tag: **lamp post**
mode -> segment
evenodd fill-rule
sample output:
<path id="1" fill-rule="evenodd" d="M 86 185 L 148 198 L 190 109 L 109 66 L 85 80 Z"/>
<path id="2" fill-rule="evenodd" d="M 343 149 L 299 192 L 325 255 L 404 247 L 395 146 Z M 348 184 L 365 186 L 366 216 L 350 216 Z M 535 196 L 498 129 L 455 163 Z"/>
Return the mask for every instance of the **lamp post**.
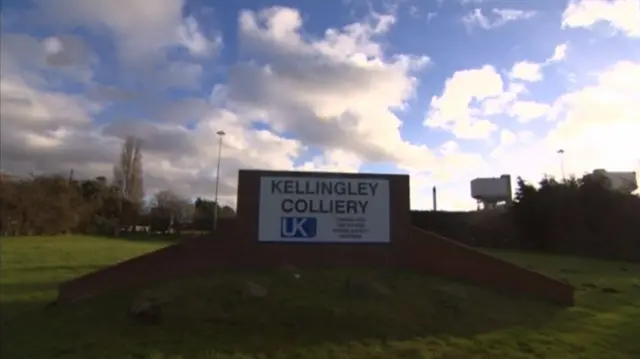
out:
<path id="1" fill-rule="evenodd" d="M 220 169 L 221 155 L 223 138 L 226 132 L 220 130 L 216 133 L 219 138 L 218 157 L 216 171 L 215 193 L 214 198 L 214 208 L 213 229 L 214 233 L 217 231 L 218 211 L 219 206 L 218 203 L 218 199 L 219 177 Z"/>
<path id="2" fill-rule="evenodd" d="M 560 149 L 556 152 L 559 154 L 560 159 L 560 163 L 561 175 L 564 182 L 566 180 L 564 166 L 564 155 L 565 151 L 562 149 Z"/>

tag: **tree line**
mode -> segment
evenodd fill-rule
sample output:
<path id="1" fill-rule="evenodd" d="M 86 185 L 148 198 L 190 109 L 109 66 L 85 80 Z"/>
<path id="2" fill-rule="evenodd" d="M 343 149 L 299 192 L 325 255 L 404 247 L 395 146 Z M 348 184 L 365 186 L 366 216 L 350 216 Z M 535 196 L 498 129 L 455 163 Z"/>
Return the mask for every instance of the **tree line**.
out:
<path id="1" fill-rule="evenodd" d="M 551 177 L 545 177 L 535 186 L 518 178 L 514 202 L 499 209 L 475 212 L 452 212 L 412 211 L 413 225 L 436 232 L 466 244 L 491 247 L 513 248 L 596 256 L 609 258 L 640 261 L 640 197 L 614 190 L 606 177 L 589 174 L 582 177 L 559 181 Z M 74 179 L 72 170 L 68 176 L 56 175 L 43 175 L 20 178 L 0 173 L 0 234 L 5 236 L 34 235 L 51 235 L 69 233 L 120 235 L 124 232 L 136 232 L 181 233 L 186 230 L 208 231 L 213 229 L 213 220 L 216 209 L 220 219 L 235 217 L 234 209 L 199 198 L 194 201 L 182 197 L 170 190 L 161 190 L 145 201 L 141 141 L 134 137 L 128 137 L 124 142 L 120 156 L 113 169 L 113 176 L 110 181 L 104 176 L 87 179 Z"/>
<path id="2" fill-rule="evenodd" d="M 150 200 L 145 201 L 142 161 L 141 140 L 135 137 L 128 137 L 124 142 L 120 157 L 113 169 L 113 177 L 110 181 L 104 176 L 87 179 L 74 179 L 72 169 L 68 176 L 56 175 L 32 175 L 26 178 L 15 177 L 7 174 L 0 174 L 0 234 L 7 236 L 34 235 L 51 235 L 67 233 L 99 234 L 119 236 L 124 232 L 157 232 L 165 234 L 171 232 L 179 234 L 185 230 L 207 231 L 212 229 L 214 214 L 217 206 L 219 218 L 235 217 L 235 213 L 232 208 L 199 198 L 194 201 L 184 198 L 170 190 L 162 190 L 154 194 Z"/>
<path id="3" fill-rule="evenodd" d="M 613 259 L 640 261 L 640 196 L 614 190 L 606 177 L 588 174 L 578 178 L 574 177 L 559 181 L 552 177 L 544 177 L 536 186 L 518 178 L 514 202 L 504 207 L 493 210 L 474 212 L 446 212 L 416 211 L 412 213 L 414 225 L 434 231 L 470 245 L 535 250 L 540 251 L 594 256 Z"/>

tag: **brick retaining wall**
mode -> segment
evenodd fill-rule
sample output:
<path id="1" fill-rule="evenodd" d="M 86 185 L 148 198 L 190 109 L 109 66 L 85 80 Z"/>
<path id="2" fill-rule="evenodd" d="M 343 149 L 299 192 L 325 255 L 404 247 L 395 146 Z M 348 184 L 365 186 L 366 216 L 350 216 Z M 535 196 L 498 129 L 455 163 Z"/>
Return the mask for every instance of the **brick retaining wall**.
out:
<path id="1" fill-rule="evenodd" d="M 437 234 L 413 227 L 409 246 L 405 252 L 408 263 L 414 268 L 428 273 L 467 280 L 479 284 L 546 299 L 565 305 L 574 305 L 574 288 L 563 282 L 524 268 L 443 237 Z"/>
<path id="2" fill-rule="evenodd" d="M 402 175 L 379 175 L 339 174 L 344 178 L 387 178 L 390 185 L 390 223 L 391 243 L 371 244 L 301 243 L 261 243 L 257 240 L 259 184 L 261 176 L 292 176 L 291 172 L 255 171 L 240 171 L 237 221 L 226 221 L 214 238 L 202 238 L 192 239 L 129 260 L 66 282 L 60 285 L 59 301 L 76 301 L 92 297 L 116 290 L 143 286 L 162 280 L 222 269 L 246 269 L 277 268 L 287 264 L 303 268 L 410 268 L 437 275 L 469 280 L 477 283 L 547 299 L 567 305 L 573 305 L 573 288 L 567 284 L 517 266 L 439 236 L 410 226 L 409 177 Z M 294 173 L 298 176 L 335 177 L 333 173 Z"/>

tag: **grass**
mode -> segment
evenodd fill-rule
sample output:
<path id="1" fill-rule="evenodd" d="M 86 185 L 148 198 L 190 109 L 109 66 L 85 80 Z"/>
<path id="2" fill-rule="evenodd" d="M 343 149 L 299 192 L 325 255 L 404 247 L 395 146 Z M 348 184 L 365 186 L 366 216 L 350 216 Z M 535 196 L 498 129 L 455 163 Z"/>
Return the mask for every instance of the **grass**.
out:
<path id="1" fill-rule="evenodd" d="M 53 238 L 5 238 L 1 240 L 0 313 L 2 319 L 0 357 L 7 359 L 103 358 L 188 359 L 380 358 L 430 359 L 479 358 L 531 359 L 536 358 L 578 359 L 621 359 L 640 358 L 640 265 L 580 258 L 500 251 L 493 252 L 498 256 L 570 282 L 577 287 L 575 307 L 565 308 L 523 297 L 502 294 L 486 288 L 402 271 L 384 272 L 344 270 L 302 272 L 300 281 L 275 272 L 218 273 L 115 294 L 76 305 L 44 309 L 46 304 L 55 298 L 57 283 L 107 265 L 164 246 L 166 242 L 129 241 L 88 237 L 57 237 Z M 142 325 L 129 319 L 126 312 L 133 299 L 143 295 L 161 296 L 170 301 L 164 308 L 162 324 L 155 326 Z M 348 279 L 375 281 L 389 288 L 393 294 L 386 296 L 347 293 L 343 283 Z M 248 279 L 269 289 L 265 299 L 239 300 L 236 292 Z"/>
<path id="2" fill-rule="evenodd" d="M 84 236 L 60 236 L 56 237 L 34 237 L 2 238 L 0 242 L 0 319 L 4 321 L 35 308 L 39 308 L 56 298 L 58 283 L 121 261 L 159 248 L 170 243 L 164 240 L 130 240 Z"/>

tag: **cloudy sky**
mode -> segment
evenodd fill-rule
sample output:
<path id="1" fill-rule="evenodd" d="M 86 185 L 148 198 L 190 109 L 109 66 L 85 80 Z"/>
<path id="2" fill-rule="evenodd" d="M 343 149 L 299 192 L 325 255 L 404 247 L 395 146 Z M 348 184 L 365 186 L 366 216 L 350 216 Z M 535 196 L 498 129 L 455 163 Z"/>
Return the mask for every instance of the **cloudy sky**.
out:
<path id="1" fill-rule="evenodd" d="M 144 167 L 147 192 L 168 188 L 188 196 L 212 197 L 217 156 L 217 130 L 225 130 L 221 166 L 221 201 L 234 205 L 238 168 L 411 173 L 412 208 L 430 208 L 432 185 L 438 186 L 441 209 L 476 208 L 469 192 L 469 179 L 480 176 L 496 176 L 506 173 L 538 181 L 545 173 L 560 176 L 559 148 L 564 149 L 565 172 L 580 174 L 597 168 L 640 171 L 640 0 L 421 0 L 317 0 L 295 1 L 243 0 L 4 0 L 2 11 L 1 66 L 1 170 L 19 174 L 75 171 L 78 177 L 110 175 L 124 137 L 134 134 L 144 139 Z"/>

